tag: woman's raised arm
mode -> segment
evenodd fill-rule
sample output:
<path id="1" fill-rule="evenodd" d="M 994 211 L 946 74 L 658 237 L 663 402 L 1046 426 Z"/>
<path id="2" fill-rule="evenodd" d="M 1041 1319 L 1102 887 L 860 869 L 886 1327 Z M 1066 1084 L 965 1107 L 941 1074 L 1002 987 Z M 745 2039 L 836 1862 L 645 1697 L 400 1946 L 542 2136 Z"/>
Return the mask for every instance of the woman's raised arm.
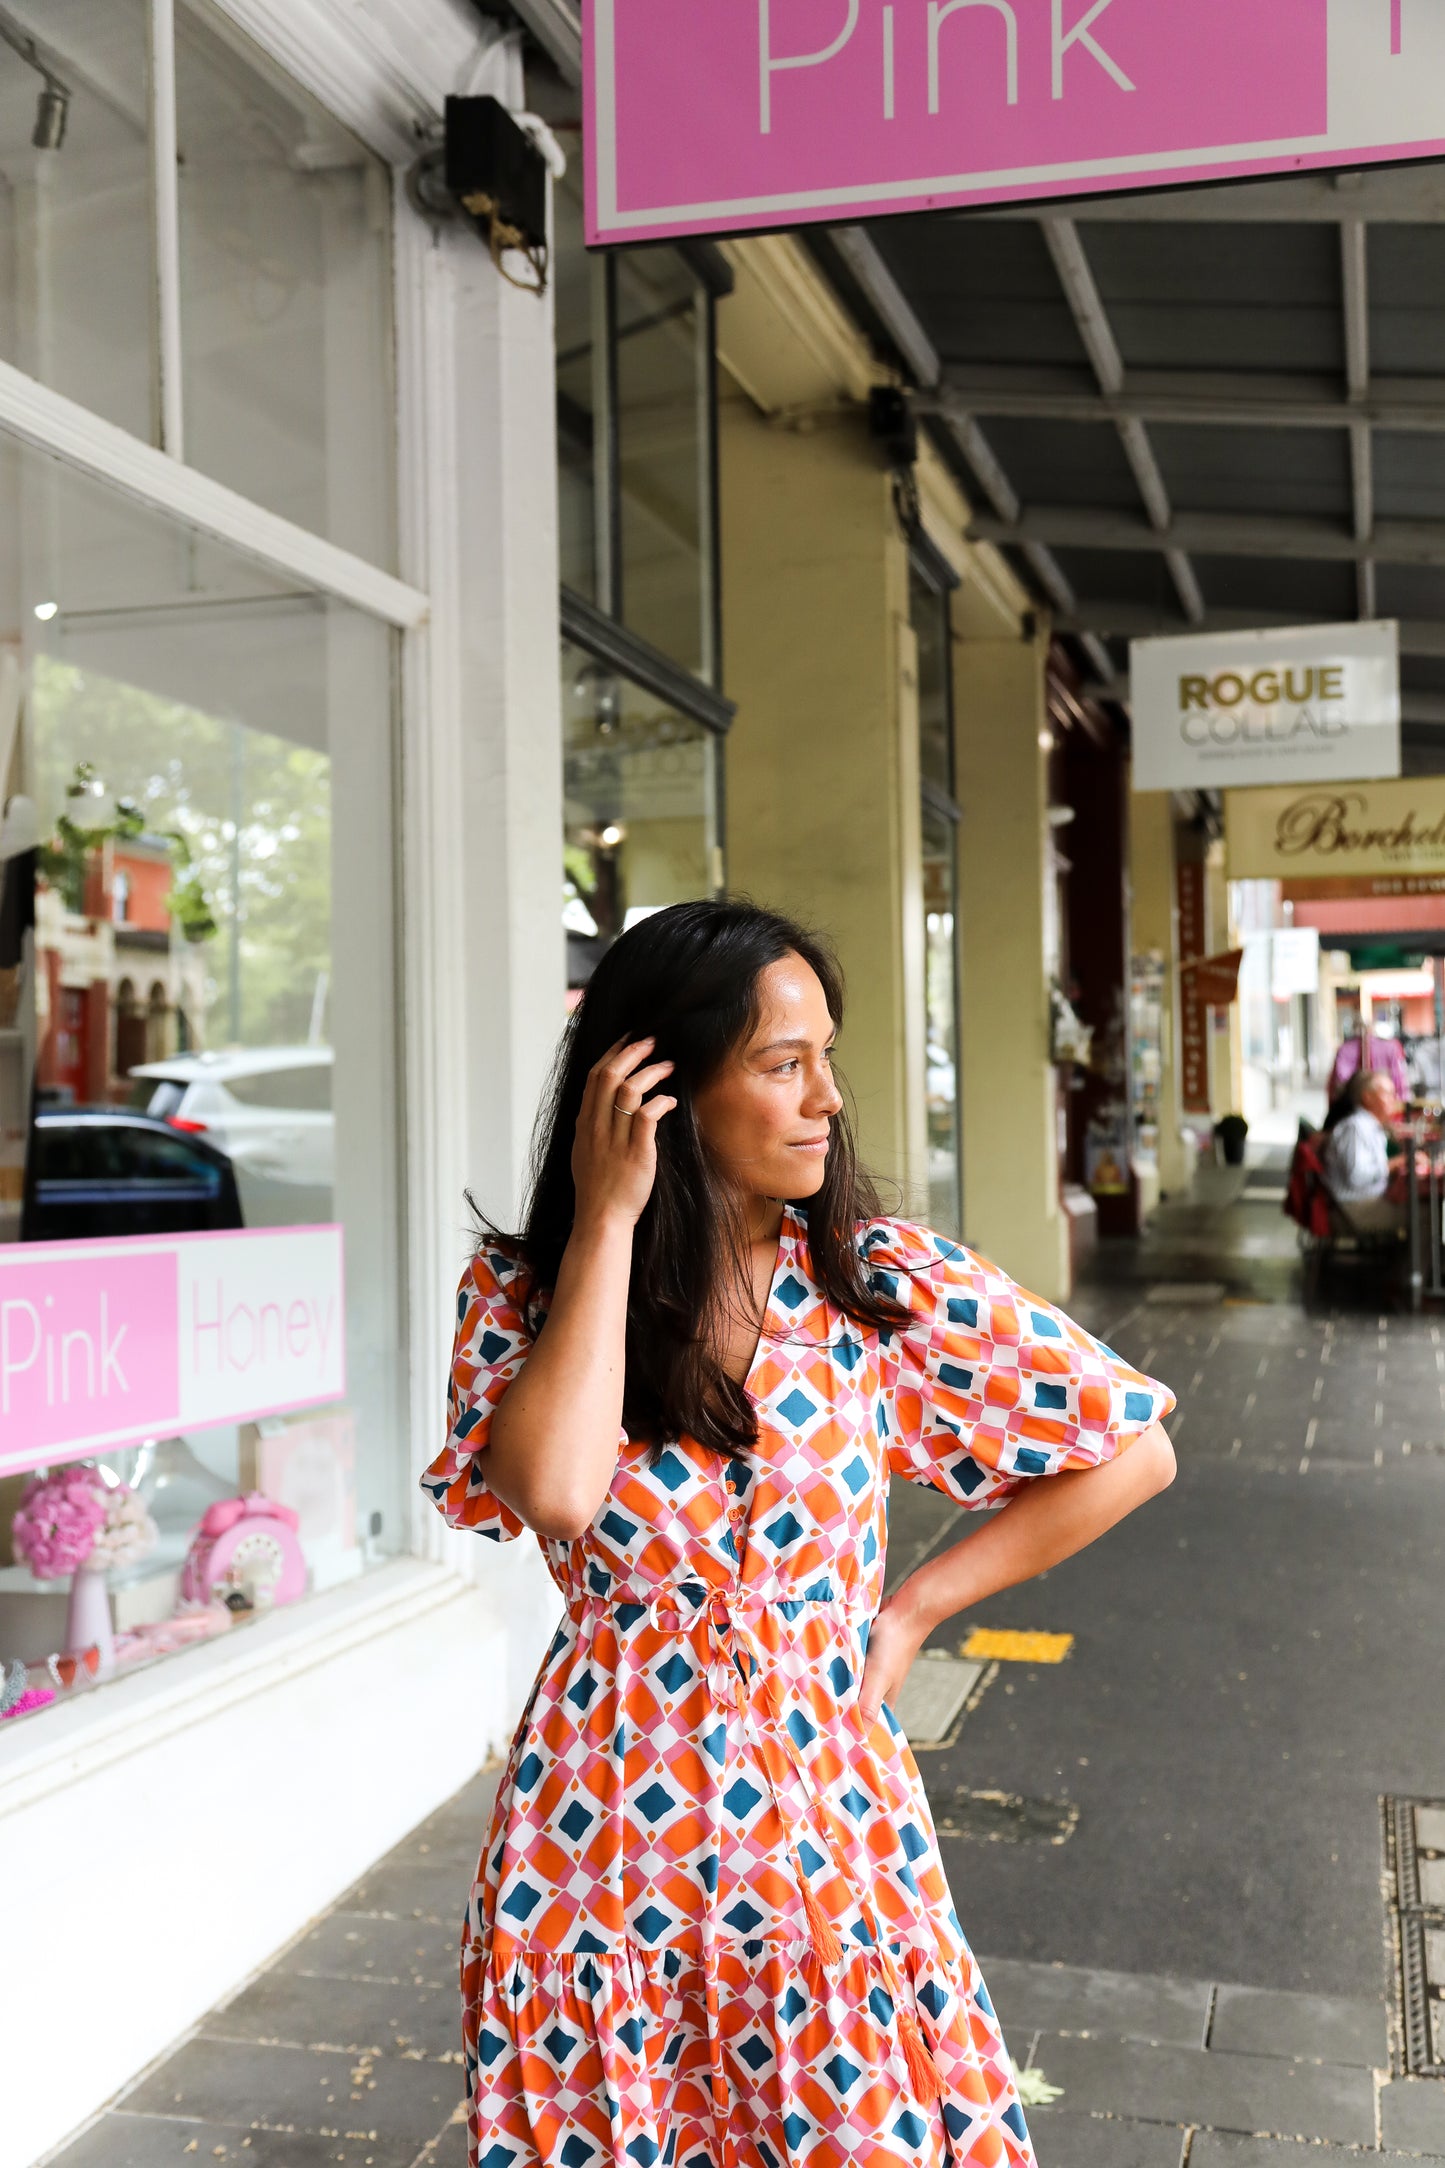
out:
<path id="1" fill-rule="evenodd" d="M 571 1541 L 587 1527 L 605 1496 L 615 1468 L 625 1380 L 625 1335 L 634 1228 L 652 1190 L 656 1167 L 656 1123 L 678 1103 L 671 1096 L 646 1097 L 672 1070 L 670 1061 L 647 1061 L 655 1042 L 646 1039 L 614 1045 L 589 1072 L 571 1157 L 576 1201 L 573 1229 L 564 1251 L 544 1330 L 499 1405 L 491 1426 L 486 1468 L 487 1483 L 541 1536 Z"/>

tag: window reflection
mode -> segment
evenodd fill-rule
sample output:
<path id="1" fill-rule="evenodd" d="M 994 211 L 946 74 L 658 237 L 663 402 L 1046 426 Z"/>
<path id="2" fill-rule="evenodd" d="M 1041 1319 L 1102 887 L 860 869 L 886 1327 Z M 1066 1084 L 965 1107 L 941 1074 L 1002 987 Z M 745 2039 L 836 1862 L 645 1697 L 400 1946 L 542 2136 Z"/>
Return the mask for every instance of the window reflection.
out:
<path id="1" fill-rule="evenodd" d="M 564 734 L 564 921 L 567 931 L 569 989 L 575 994 L 585 985 L 598 958 L 618 935 L 650 909 L 710 893 L 713 885 L 716 747 L 712 734 L 581 648 L 565 642 L 561 651 Z"/>
<path id="2" fill-rule="evenodd" d="M 616 258 L 616 374 L 619 450 L 622 616 L 629 628 L 696 674 L 711 676 L 713 660 L 705 640 L 708 576 L 704 545 L 708 479 L 704 469 L 708 388 L 706 301 L 691 271 L 671 249 L 640 249 Z"/>

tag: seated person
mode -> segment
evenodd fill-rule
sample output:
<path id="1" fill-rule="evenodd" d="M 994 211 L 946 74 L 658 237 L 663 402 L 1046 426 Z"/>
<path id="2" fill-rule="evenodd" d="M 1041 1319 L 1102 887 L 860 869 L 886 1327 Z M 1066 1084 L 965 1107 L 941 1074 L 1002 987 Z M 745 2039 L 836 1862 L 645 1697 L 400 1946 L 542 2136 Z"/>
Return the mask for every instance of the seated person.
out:
<path id="1" fill-rule="evenodd" d="M 1345 1111 L 1329 1129 L 1321 1152 L 1325 1176 L 1334 1197 L 1346 1208 L 1350 1220 L 1361 1229 L 1404 1227 L 1406 1208 L 1403 1167 L 1390 1167 L 1390 1124 L 1397 1120 L 1403 1108 L 1390 1074 L 1382 1070 L 1356 1071 L 1344 1089 Z"/>

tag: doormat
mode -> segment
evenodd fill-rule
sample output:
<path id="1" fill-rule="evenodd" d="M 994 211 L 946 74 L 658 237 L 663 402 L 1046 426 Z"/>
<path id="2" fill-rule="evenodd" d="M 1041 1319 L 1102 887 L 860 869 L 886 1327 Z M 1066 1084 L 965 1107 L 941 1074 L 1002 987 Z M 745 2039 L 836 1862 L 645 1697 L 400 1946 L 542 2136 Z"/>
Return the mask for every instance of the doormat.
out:
<path id="1" fill-rule="evenodd" d="M 1391 1921 L 1396 1955 L 1397 2034 L 1403 2075 L 1445 2079 L 1445 1800 L 1387 1796 L 1382 1799 Z"/>
<path id="2" fill-rule="evenodd" d="M 1202 1282 L 1159 1282 L 1149 1288 L 1143 1297 L 1147 1303 L 1166 1305 L 1215 1305 L 1221 1303 L 1226 1291 L 1224 1283 Z"/>

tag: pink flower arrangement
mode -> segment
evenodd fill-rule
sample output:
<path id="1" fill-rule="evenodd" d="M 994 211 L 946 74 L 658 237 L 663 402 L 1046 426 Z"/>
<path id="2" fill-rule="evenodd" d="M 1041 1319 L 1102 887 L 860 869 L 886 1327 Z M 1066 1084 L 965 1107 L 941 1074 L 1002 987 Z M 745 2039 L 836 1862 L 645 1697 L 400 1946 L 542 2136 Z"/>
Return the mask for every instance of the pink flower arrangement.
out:
<path id="1" fill-rule="evenodd" d="M 69 1468 L 45 1477 L 36 1477 L 26 1488 L 12 1522 L 12 1540 L 15 1553 L 26 1561 L 38 1580 L 58 1580 L 76 1571 L 92 1554 L 98 1534 L 108 1519 L 105 1493 L 93 1473 Z"/>

